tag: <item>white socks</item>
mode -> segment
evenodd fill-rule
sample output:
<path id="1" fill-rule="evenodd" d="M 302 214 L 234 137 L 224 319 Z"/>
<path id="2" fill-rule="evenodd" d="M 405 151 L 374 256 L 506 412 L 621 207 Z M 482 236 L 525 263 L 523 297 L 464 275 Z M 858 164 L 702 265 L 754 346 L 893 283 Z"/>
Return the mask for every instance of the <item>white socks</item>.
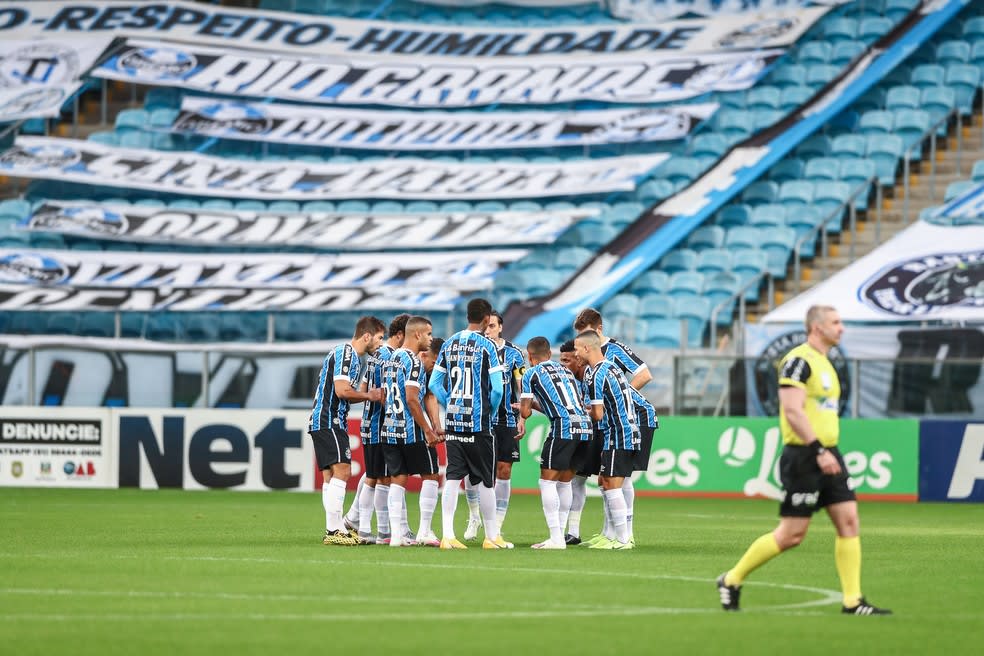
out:
<path id="1" fill-rule="evenodd" d="M 586 502 L 586 489 L 585 487 L 587 478 L 582 476 L 575 476 L 571 482 L 572 502 L 568 518 L 568 527 L 567 532 L 574 537 L 580 537 L 580 521 L 583 509 Z"/>
<path id="2" fill-rule="evenodd" d="M 499 531 L 497 518 L 495 488 L 478 485 L 480 510 L 483 522 L 485 535 L 487 539 L 494 541 L 499 537 Z"/>
<path id="3" fill-rule="evenodd" d="M 392 518 L 398 518 L 397 521 L 404 516 L 405 505 L 405 488 L 396 484 L 389 485 L 388 505 L 389 515 Z M 391 537 L 391 546 L 399 546 L 406 532 L 397 529 Z"/>
<path id="4" fill-rule="evenodd" d="M 322 499 L 326 517 L 326 529 L 330 531 L 343 530 L 342 518 L 342 514 L 346 490 L 346 482 L 337 478 L 333 478 L 327 483 L 323 483 L 322 492 Z"/>
<path id="5" fill-rule="evenodd" d="M 372 526 L 372 518 L 374 507 L 375 488 L 361 482 L 357 496 L 355 505 L 358 509 L 358 530 L 360 534 L 366 535 L 371 534 Z"/>
<path id="6" fill-rule="evenodd" d="M 558 494 L 558 483 L 555 481 L 549 481 L 541 479 L 538 482 L 540 491 L 543 510 L 550 536 L 550 541 L 556 544 L 564 544 L 564 539 L 560 519 L 560 507 L 561 503 Z"/>
<path id="7" fill-rule="evenodd" d="M 572 487 L 571 482 L 561 482 L 557 481 L 556 485 L 559 503 L 559 525 L 562 536 L 564 529 L 567 525 L 571 509 L 572 501 Z"/>
<path id="8" fill-rule="evenodd" d="M 602 490 L 603 512 L 603 526 L 601 532 L 602 535 L 610 539 L 614 539 L 615 535 L 612 522 L 611 521 L 611 509 L 609 501 L 609 497 L 604 490 Z"/>
<path id="9" fill-rule="evenodd" d="M 456 510 L 461 480 L 446 479 L 442 493 L 441 499 L 442 511 L 442 538 L 448 540 L 455 539 L 454 526 L 454 515 Z"/>
<path id="10" fill-rule="evenodd" d="M 361 511 L 360 504 L 360 497 L 365 486 L 366 475 L 364 473 L 360 478 L 358 482 L 354 498 L 345 516 L 352 525 L 358 527 L 360 524 L 360 515 Z"/>
<path id="11" fill-rule="evenodd" d="M 377 535 L 384 537 L 389 536 L 391 532 L 390 526 L 388 506 L 388 501 L 390 485 L 378 484 L 375 489 L 374 502 L 377 521 Z"/>
<path id="12" fill-rule="evenodd" d="M 627 528 L 627 516 L 625 500 L 622 489 L 604 490 L 604 496 L 607 501 L 608 513 L 610 516 L 610 522 L 614 529 L 615 539 L 622 543 L 626 543 L 630 540 Z"/>
<path id="13" fill-rule="evenodd" d="M 511 488 L 511 479 L 496 479 L 494 490 L 496 502 L 496 513 L 498 524 L 500 531 L 507 512 L 510 498 Z"/>
<path id="14" fill-rule="evenodd" d="M 480 520 L 480 503 L 479 486 L 474 486 L 470 483 L 470 479 L 466 477 L 464 480 L 465 494 L 467 503 L 469 510 L 469 519 Z"/>
<path id="15" fill-rule="evenodd" d="M 633 536 L 633 519 L 634 497 L 635 496 L 634 487 L 631 477 L 628 476 L 624 478 L 621 490 L 625 501 L 627 516 L 626 520 L 627 526 L 627 531 L 630 538 Z"/>
<path id="16" fill-rule="evenodd" d="M 418 539 L 422 539 L 432 532 L 432 519 L 437 505 L 439 484 L 436 480 L 423 480 L 419 498 L 420 518 L 420 524 L 417 533 Z"/>

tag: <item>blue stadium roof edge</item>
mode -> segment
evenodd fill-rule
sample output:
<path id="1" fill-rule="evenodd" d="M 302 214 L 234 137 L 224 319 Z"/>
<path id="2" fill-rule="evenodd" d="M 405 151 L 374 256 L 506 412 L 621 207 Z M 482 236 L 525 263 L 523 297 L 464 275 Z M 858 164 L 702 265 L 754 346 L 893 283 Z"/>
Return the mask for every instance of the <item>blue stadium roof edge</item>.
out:
<path id="1" fill-rule="evenodd" d="M 511 337 L 520 345 L 534 336 L 542 335 L 553 341 L 568 327 L 580 309 L 603 302 L 630 284 L 633 279 L 657 261 L 717 210 L 815 131 L 875 85 L 968 4 L 971 0 L 950 0 L 941 6 L 938 0 L 923 0 L 895 28 L 873 44 L 851 68 L 844 70 L 804 105 L 772 127 L 735 145 L 709 170 L 688 187 L 648 210 L 589 261 L 561 287 L 548 296 L 510 304 L 505 313 L 504 325 L 520 326 Z M 677 206 L 690 201 L 701 203 L 691 212 Z M 728 178 L 732 183 L 721 190 L 720 183 Z"/>

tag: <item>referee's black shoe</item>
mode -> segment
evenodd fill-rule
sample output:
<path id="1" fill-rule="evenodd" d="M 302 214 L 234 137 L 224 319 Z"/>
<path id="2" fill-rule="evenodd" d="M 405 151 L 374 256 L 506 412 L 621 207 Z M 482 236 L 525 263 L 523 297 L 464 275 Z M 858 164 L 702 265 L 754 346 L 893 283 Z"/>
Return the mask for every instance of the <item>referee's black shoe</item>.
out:
<path id="1" fill-rule="evenodd" d="M 892 610 L 877 607 L 867 602 L 865 598 L 861 596 L 858 605 L 850 608 L 846 606 L 842 607 L 842 613 L 844 614 L 864 616 L 869 615 L 892 615 Z"/>
<path id="2" fill-rule="evenodd" d="M 565 543 L 568 545 L 577 545 L 581 544 L 581 540 L 579 537 L 569 534 L 565 534 Z"/>
<path id="3" fill-rule="evenodd" d="M 718 577 L 716 582 L 719 593 L 721 604 L 724 611 L 739 611 L 739 603 L 741 586 L 730 586 L 725 583 L 726 573 Z"/>

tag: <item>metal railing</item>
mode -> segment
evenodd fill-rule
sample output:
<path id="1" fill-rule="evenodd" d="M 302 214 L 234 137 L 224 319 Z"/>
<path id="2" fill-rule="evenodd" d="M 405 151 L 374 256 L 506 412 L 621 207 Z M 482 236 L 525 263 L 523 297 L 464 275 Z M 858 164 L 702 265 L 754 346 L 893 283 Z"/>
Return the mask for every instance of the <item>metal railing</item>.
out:
<path id="1" fill-rule="evenodd" d="M 793 261 L 794 291 L 798 294 L 801 290 L 802 248 L 809 242 L 820 238 L 820 254 L 823 279 L 827 278 L 829 244 L 827 223 L 848 208 L 851 240 L 849 248 L 849 255 L 853 260 L 855 253 L 855 244 L 857 240 L 856 199 L 863 192 L 867 190 L 870 185 L 874 184 L 876 191 L 876 240 L 880 239 L 880 229 L 882 214 L 882 190 L 876 174 L 861 183 L 852 191 L 844 201 L 822 217 L 819 223 L 800 237 L 795 243 L 793 249 Z"/>
<path id="2" fill-rule="evenodd" d="M 916 149 L 923 150 L 926 140 L 930 139 L 930 199 L 935 201 L 936 195 L 936 186 L 937 164 L 936 160 L 938 132 L 941 127 L 948 124 L 951 118 L 956 117 L 957 149 L 957 155 L 956 166 L 958 174 L 962 173 L 962 152 L 963 148 L 962 117 L 958 108 L 954 108 L 951 112 L 941 117 L 924 132 L 920 138 L 911 144 L 903 153 L 903 183 L 904 187 L 903 210 L 903 224 L 908 226 L 911 220 L 910 210 L 911 182 L 911 158 Z"/>
<path id="3" fill-rule="evenodd" d="M 762 271 L 752 277 L 739 289 L 735 293 L 719 302 L 712 310 L 710 315 L 708 335 L 708 347 L 713 349 L 718 337 L 718 326 L 717 319 L 720 313 L 737 299 L 739 314 L 738 326 L 744 326 L 746 318 L 746 297 L 747 292 L 761 285 L 763 278 L 767 281 L 767 292 L 768 308 L 770 312 L 775 306 L 775 286 L 773 277 L 769 271 Z M 741 346 L 742 340 L 743 328 L 737 332 L 735 341 Z"/>

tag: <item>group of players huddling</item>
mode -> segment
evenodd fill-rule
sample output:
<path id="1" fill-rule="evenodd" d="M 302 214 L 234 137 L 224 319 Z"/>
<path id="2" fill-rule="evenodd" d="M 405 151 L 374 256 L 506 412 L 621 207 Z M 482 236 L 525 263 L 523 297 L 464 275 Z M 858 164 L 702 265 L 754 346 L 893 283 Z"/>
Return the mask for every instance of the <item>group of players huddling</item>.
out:
<path id="1" fill-rule="evenodd" d="M 560 346 L 560 362 L 552 361 L 552 347 L 544 336 L 529 340 L 525 357 L 517 346 L 501 338 L 502 318 L 485 299 L 473 299 L 467 306 L 468 327 L 445 340 L 433 337 L 431 321 L 425 317 L 401 315 L 392 320 L 384 343 L 386 326 L 376 317 L 363 317 L 357 322 L 352 341 L 338 346 L 326 356 L 320 374 L 309 430 L 323 477 L 322 497 L 326 518 L 325 545 L 387 544 L 392 547 L 422 545 L 451 549 L 468 548 L 455 536 L 454 517 L 463 481 L 470 515 L 463 538 L 472 541 L 484 527 L 483 549 L 513 548 L 500 532 L 508 509 L 512 463 L 520 459 L 519 441 L 525 433 L 525 420 L 536 409 L 551 421 L 541 454 L 539 487 L 549 538 L 531 546 L 535 549 L 562 549 L 579 543 L 594 549 L 632 550 L 633 472 L 647 468 L 657 417 L 651 404 L 638 391 L 652 379 L 646 364 L 626 346 L 603 335 L 601 313 L 585 308 L 574 321 L 575 339 Z M 351 402 L 364 402 L 361 432 L 365 469 L 349 512 L 343 516 L 344 499 L 352 468 L 346 419 Z M 601 533 L 582 543 L 579 523 L 586 499 L 585 480 L 595 474 L 603 491 L 604 523 Z M 423 478 L 419 497 L 420 525 L 414 534 L 406 520 L 406 483 L 411 474 Z M 442 533 L 439 539 L 431 527 L 439 496 L 439 469 L 435 444 L 445 442 L 447 461 L 442 499 Z M 372 533 L 372 515 L 376 515 L 376 534 Z"/>

